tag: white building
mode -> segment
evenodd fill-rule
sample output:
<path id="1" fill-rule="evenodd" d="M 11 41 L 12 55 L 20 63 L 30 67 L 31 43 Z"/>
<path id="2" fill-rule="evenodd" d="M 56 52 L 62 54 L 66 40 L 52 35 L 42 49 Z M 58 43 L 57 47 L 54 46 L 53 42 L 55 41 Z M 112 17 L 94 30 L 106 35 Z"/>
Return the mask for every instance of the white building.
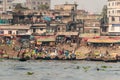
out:
<path id="1" fill-rule="evenodd" d="M 108 6 L 107 4 L 108 9 L 107 13 L 108 11 L 107 15 L 108 13 L 109 23 L 109 30 L 108 28 L 109 35 L 120 35 L 120 0 L 108 0 Z"/>

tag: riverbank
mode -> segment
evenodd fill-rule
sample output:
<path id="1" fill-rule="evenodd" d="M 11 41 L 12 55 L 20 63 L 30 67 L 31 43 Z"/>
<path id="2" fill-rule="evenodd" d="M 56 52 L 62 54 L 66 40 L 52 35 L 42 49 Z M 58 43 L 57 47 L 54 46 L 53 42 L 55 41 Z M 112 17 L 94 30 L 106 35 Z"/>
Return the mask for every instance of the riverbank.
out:
<path id="1" fill-rule="evenodd" d="M 51 53 L 47 51 L 48 47 L 46 50 L 43 50 L 39 52 L 39 51 L 36 53 L 34 48 L 33 50 L 28 48 L 27 49 L 17 50 L 17 51 L 12 48 L 11 46 L 7 45 L 2 45 L 1 44 L 0 49 L 3 50 L 3 55 L 2 53 L 1 58 L 11 60 L 17 60 L 21 61 L 34 60 L 64 60 L 62 61 L 67 60 L 80 60 L 78 61 L 82 60 L 93 61 L 98 61 L 113 62 L 119 62 L 120 60 L 120 56 L 118 55 L 117 57 L 117 53 L 109 53 L 113 51 L 113 49 L 112 51 L 106 50 L 108 48 L 101 48 L 103 47 L 98 48 L 94 49 L 96 48 L 81 46 L 83 47 L 79 47 L 79 49 L 75 51 L 71 52 L 72 51 L 62 50 L 58 50 L 58 48 L 51 48 L 53 49 L 53 53 L 52 51 Z M 119 49 L 117 50 L 116 48 L 114 51 L 118 51 Z M 109 47 L 108 49 L 110 49 Z"/>

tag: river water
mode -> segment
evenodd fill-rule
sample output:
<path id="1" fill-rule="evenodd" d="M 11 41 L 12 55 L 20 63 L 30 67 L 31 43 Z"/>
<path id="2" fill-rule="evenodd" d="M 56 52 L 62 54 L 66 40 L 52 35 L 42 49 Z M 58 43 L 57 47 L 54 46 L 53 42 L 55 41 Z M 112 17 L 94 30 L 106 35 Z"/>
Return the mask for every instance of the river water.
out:
<path id="1" fill-rule="evenodd" d="M 2 60 L 4 61 L 0 61 L 0 80 L 120 80 L 120 63 L 111 63 L 97 62 L 79 61 L 31 61 L 23 62 L 8 60 Z M 32 74 L 29 74 L 30 73 Z"/>

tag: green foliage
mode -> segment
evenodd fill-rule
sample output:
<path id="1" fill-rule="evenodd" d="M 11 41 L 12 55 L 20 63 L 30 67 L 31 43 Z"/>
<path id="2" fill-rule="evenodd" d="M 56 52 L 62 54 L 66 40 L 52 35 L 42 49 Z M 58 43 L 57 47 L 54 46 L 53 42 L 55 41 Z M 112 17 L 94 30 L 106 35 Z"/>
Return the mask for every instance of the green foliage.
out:
<path id="1" fill-rule="evenodd" d="M 109 68 L 106 66 L 101 66 L 101 68 Z"/>
<path id="2" fill-rule="evenodd" d="M 90 66 L 85 66 L 87 67 L 82 67 L 86 73 L 90 68 Z"/>
<path id="3" fill-rule="evenodd" d="M 47 5 L 40 5 L 38 8 L 42 10 L 48 10 L 49 8 L 49 6 Z"/>
<path id="4" fill-rule="evenodd" d="M 15 7 L 15 10 L 27 10 L 28 8 L 27 7 L 23 7 L 21 4 L 17 4 Z"/>
<path id="5" fill-rule="evenodd" d="M 108 23 L 107 12 L 107 5 L 103 5 L 105 6 L 103 7 L 101 15 L 102 15 L 101 22 L 101 24 L 107 24 Z"/>
<path id="6" fill-rule="evenodd" d="M 27 72 L 27 75 L 33 75 L 35 73 L 31 72 Z"/>

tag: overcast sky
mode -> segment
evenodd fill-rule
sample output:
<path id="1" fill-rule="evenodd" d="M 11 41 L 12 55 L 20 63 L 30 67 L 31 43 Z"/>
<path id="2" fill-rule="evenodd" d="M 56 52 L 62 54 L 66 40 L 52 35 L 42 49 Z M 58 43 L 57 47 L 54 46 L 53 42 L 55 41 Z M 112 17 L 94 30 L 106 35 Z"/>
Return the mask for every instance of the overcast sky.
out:
<path id="1" fill-rule="evenodd" d="M 54 8 L 54 5 L 58 4 L 62 4 L 66 2 L 70 3 L 74 3 L 75 2 L 79 5 L 78 8 L 79 9 L 84 9 L 90 11 L 88 12 L 100 13 L 103 7 L 103 5 L 106 5 L 107 4 L 107 0 L 51 0 L 51 7 Z"/>

